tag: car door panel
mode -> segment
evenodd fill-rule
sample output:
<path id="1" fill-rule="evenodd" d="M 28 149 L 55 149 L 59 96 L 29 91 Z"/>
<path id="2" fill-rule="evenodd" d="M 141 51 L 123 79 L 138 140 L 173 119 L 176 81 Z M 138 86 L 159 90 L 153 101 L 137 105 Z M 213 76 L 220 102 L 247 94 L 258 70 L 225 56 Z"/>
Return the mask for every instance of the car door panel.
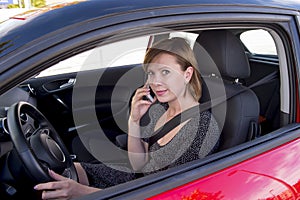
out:
<path id="1" fill-rule="evenodd" d="M 72 88 L 74 86 L 76 79 L 74 78 L 68 78 L 64 79 L 56 80 L 50 82 L 44 83 L 42 86 L 46 92 L 50 93 L 54 93 L 60 91 L 70 88 Z"/>
<path id="2" fill-rule="evenodd" d="M 33 93 L 37 101 L 37 107 L 46 117 L 53 125 L 57 130 L 57 132 L 61 134 L 66 132 L 72 123 L 71 113 L 72 103 L 72 86 L 65 88 L 60 88 L 60 86 L 68 82 L 68 80 L 75 78 L 75 74 L 65 74 L 63 75 L 51 76 L 45 77 L 33 78 L 26 82 L 29 87 Z"/>
<path id="3" fill-rule="evenodd" d="M 71 73 L 31 79 L 30 81 L 26 82 L 35 93 L 37 100 L 38 107 L 55 127 L 59 128 L 57 131 L 63 135 L 69 142 L 71 137 L 76 136 L 75 127 L 85 126 L 85 130 L 88 130 L 88 127 L 94 128 L 95 123 L 99 124 L 103 130 L 110 130 L 107 136 L 111 141 L 115 140 L 116 135 L 126 132 L 127 128 L 127 120 L 129 112 L 130 100 L 136 88 L 143 84 L 144 74 L 140 65 L 134 65 L 130 66 L 122 66 L 113 68 L 84 71 L 76 73 Z M 79 115 L 83 118 L 94 114 L 97 116 L 97 121 L 84 121 L 74 123 L 74 115 Z M 91 84 L 87 83 L 91 78 L 97 81 Z"/>
<path id="4" fill-rule="evenodd" d="M 267 144 L 262 142 L 261 148 L 257 145 L 256 149 L 258 152 L 265 148 L 272 150 L 262 154 L 257 153 L 257 156 L 253 156 L 248 160 L 243 158 L 243 162 L 237 163 L 226 169 L 219 171 L 218 172 L 193 183 L 190 186 L 198 189 L 185 194 L 188 196 L 194 195 L 197 191 L 210 197 L 230 199 L 259 199 L 278 198 L 283 197 L 292 199 L 296 199 L 299 192 L 296 188 L 299 187 L 299 180 L 292 174 L 297 172 L 297 167 L 300 163 L 299 154 L 299 124 L 294 124 L 273 133 L 273 135 L 279 134 L 278 139 L 274 139 Z M 293 137 L 295 140 L 289 142 Z M 271 134 L 267 137 L 272 137 L 272 132 Z M 289 137 L 288 134 L 295 135 Z M 275 148 L 272 148 L 272 146 L 279 146 Z M 184 191 L 189 191 L 187 187 Z M 281 134 L 287 134 L 286 137 Z M 281 146 L 277 143 L 283 143 Z M 268 139 L 266 137 L 261 139 Z"/>
<path id="5" fill-rule="evenodd" d="M 300 190 L 299 191 L 300 182 L 296 174 L 300 163 L 299 154 L 300 147 L 299 144 L 299 137 L 278 147 L 250 159 L 242 162 L 203 178 L 172 190 L 157 196 L 149 199 L 155 199 L 194 198 L 206 196 L 209 199 L 288 199 L 298 199 Z M 293 133 L 299 135 L 299 128 Z"/>

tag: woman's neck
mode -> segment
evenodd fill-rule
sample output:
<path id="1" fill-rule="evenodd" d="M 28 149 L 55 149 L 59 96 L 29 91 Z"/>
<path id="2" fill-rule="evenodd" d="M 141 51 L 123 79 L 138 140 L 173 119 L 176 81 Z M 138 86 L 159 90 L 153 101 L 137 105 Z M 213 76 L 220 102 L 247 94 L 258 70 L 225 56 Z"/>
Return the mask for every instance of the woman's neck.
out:
<path id="1" fill-rule="evenodd" d="M 172 102 L 168 102 L 169 107 L 168 108 L 167 115 L 168 117 L 172 117 L 183 111 L 199 104 L 194 98 L 184 98 L 180 101 L 178 98 L 177 100 Z"/>

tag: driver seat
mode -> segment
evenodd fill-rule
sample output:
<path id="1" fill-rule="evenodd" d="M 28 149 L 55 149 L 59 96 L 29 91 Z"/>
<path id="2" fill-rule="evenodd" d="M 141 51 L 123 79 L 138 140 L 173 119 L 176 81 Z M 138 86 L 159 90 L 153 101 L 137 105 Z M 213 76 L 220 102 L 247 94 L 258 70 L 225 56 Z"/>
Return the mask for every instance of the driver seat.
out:
<path id="1" fill-rule="evenodd" d="M 258 136 L 260 132 L 258 121 L 259 117 L 259 102 L 257 97 L 252 90 L 243 86 L 241 80 L 250 77 L 250 66 L 242 45 L 240 41 L 233 33 L 228 30 L 208 30 L 200 33 L 196 41 L 194 48 L 194 52 L 197 59 L 203 83 L 202 96 L 199 103 L 210 101 L 215 98 L 221 97 L 227 95 L 235 94 L 234 96 L 219 104 L 211 108 L 212 113 L 219 124 L 221 131 L 222 129 L 219 150 L 223 150 L 237 145 L 250 140 Z M 239 90 L 244 90 L 238 94 Z"/>

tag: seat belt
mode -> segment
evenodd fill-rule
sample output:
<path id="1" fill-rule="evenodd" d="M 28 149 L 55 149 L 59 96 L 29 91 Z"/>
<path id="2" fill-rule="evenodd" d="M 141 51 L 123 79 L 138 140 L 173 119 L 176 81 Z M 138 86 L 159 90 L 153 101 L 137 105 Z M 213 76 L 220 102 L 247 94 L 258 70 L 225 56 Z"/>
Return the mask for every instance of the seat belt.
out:
<path id="1" fill-rule="evenodd" d="M 173 129 L 183 122 L 187 120 L 197 114 L 199 114 L 199 111 L 203 112 L 226 101 L 231 98 L 249 89 L 251 89 L 257 86 L 262 85 L 269 82 L 277 77 L 277 71 L 271 73 L 254 83 L 247 87 L 245 86 L 240 89 L 240 90 L 232 92 L 231 94 L 226 95 L 226 94 L 222 96 L 212 100 L 190 108 L 178 114 L 170 120 L 161 128 L 154 132 L 154 134 L 150 137 L 145 139 L 149 139 L 149 146 L 151 146 L 157 141 L 164 136 Z"/>

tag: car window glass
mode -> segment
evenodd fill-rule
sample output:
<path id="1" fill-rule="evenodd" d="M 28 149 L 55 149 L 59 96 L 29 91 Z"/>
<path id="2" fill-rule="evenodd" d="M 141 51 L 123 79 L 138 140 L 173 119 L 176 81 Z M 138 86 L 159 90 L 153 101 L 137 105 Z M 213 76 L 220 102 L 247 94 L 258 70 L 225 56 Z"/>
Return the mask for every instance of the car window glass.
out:
<path id="1" fill-rule="evenodd" d="M 118 42 L 108 44 L 79 54 L 62 61 L 51 67 L 41 72 L 37 77 L 41 77 L 60 74 L 82 71 L 102 68 L 109 67 L 142 63 L 143 61 L 144 55 L 147 48 L 150 36 L 145 36 L 143 37 L 129 39 Z"/>
<path id="2" fill-rule="evenodd" d="M 273 55 L 277 55 L 277 53 L 275 43 L 271 35 L 265 30 L 260 29 L 258 30 L 252 30 L 243 32 L 240 36 L 240 38 L 243 43 L 249 51 L 253 54 Z"/>

